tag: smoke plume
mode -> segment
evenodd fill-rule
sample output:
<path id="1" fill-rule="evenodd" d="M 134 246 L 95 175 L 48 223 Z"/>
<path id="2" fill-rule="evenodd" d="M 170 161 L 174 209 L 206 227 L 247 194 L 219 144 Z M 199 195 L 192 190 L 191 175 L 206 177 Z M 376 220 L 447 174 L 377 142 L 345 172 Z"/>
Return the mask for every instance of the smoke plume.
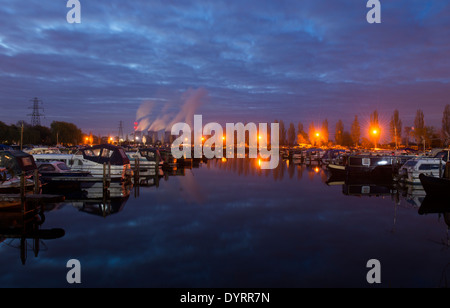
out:
<path id="1" fill-rule="evenodd" d="M 137 131 L 159 131 L 163 130 L 170 131 L 173 124 L 180 122 L 186 123 L 192 127 L 193 118 L 198 108 L 200 108 L 203 104 L 209 93 L 204 88 L 190 89 L 183 93 L 179 101 L 160 102 L 148 101 L 143 102 L 136 112 L 136 122 L 138 122 Z"/>

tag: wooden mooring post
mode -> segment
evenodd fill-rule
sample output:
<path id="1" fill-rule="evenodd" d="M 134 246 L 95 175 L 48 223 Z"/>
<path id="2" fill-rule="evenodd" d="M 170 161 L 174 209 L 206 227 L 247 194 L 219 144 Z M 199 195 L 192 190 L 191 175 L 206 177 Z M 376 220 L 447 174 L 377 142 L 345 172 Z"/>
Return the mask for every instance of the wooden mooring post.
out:
<path id="1" fill-rule="evenodd" d="M 135 159 L 134 170 L 134 183 L 135 185 L 139 185 L 140 177 L 140 162 L 139 158 L 137 158 Z"/>
<path id="2" fill-rule="evenodd" d="M 22 214 L 25 214 L 26 212 L 26 203 L 25 199 L 26 187 L 25 183 L 26 179 L 25 180 L 25 175 L 23 172 L 20 177 L 20 192 L 21 206 L 21 210 Z"/>

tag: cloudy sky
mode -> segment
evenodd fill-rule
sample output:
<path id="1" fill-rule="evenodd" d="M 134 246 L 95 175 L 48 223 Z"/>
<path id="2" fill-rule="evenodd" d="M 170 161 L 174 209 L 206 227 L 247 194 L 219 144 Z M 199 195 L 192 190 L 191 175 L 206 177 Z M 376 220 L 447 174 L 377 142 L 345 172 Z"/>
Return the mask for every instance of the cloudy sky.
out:
<path id="1" fill-rule="evenodd" d="M 366 0 L 326 0 L 284 1 L 267 0 L 161 1 L 112 0 L 104 1 L 80 0 L 82 24 L 69 24 L 66 20 L 66 0 L 0 0 L 0 121 L 10 124 L 23 119 L 30 122 L 30 99 L 37 97 L 43 101 L 45 117 L 42 124 L 49 125 L 53 121 L 72 121 L 85 131 L 99 134 L 118 133 L 119 121 L 123 121 L 125 132 L 131 132 L 136 117 L 145 118 L 148 124 L 164 116 L 176 116 L 189 100 L 201 100 L 192 103 L 197 114 L 202 114 L 205 122 L 272 122 L 276 119 L 297 123 L 301 121 L 307 127 L 310 122 L 320 122 L 327 118 L 332 132 L 338 119 L 342 119 L 348 131 L 354 115 L 358 115 L 363 123 L 367 122 L 371 112 L 377 108 L 382 122 L 387 123 L 395 109 L 399 109 L 404 125 L 412 124 L 417 109 L 424 109 L 426 124 L 440 128 L 444 106 L 450 102 L 450 4 L 441 0 L 400 0 L 382 1 L 382 24 L 369 24 L 366 20 Z M 144 116 L 138 110 L 148 112 Z"/>

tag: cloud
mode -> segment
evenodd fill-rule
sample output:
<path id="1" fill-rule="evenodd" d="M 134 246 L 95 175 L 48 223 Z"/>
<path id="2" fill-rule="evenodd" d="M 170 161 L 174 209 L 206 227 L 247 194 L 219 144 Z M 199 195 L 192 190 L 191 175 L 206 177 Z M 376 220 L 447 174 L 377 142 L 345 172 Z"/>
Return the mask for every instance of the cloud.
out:
<path id="1" fill-rule="evenodd" d="M 353 1 L 291 1 L 247 0 L 243 2 L 215 1 L 172 1 L 168 3 L 111 0 L 82 3 L 82 24 L 69 26 L 65 18 L 67 10 L 63 2 L 29 0 L 26 7 L 16 1 L 3 1 L 0 10 L 0 94 L 0 106 L 9 113 L 0 113 L 0 121 L 13 122 L 26 118 L 29 99 L 36 96 L 43 100 L 49 121 L 70 115 L 83 130 L 106 134 L 116 131 L 121 120 L 130 131 L 141 102 L 157 102 L 152 112 L 160 111 L 159 102 L 179 101 L 182 93 L 203 87 L 208 93 L 210 103 L 202 110 L 217 121 L 271 121 L 274 116 L 290 121 L 309 121 L 310 117 L 333 118 L 343 115 L 350 121 L 360 106 L 377 104 L 391 114 L 394 105 L 403 114 L 414 114 L 410 107 L 420 105 L 433 125 L 439 125 L 442 104 L 450 94 L 448 90 L 450 62 L 446 60 L 449 54 L 450 6 L 442 1 L 398 1 L 382 3 L 382 25 L 370 25 L 365 21 L 366 4 Z M 163 126 L 177 114 L 171 109 L 171 116 L 161 117 L 158 126 Z M 440 93 L 428 99 L 425 93 Z M 361 108 L 361 115 L 373 111 Z"/>

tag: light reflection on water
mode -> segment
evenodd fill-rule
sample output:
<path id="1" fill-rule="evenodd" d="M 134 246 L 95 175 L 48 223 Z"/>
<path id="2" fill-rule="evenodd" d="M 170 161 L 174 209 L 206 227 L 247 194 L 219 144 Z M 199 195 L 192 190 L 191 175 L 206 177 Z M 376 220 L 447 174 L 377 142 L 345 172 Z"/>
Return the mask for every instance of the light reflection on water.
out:
<path id="1" fill-rule="evenodd" d="M 41 240 L 37 258 L 33 253 L 33 241 L 28 240 L 28 249 L 25 257 L 19 239 L 5 238 L 0 247 L 0 286 L 66 286 L 66 262 L 73 258 L 80 260 L 82 267 L 82 286 L 173 287 L 368 287 L 366 262 L 370 259 L 379 259 L 382 266 L 382 287 L 422 286 L 431 287 L 442 286 L 450 259 L 448 233 L 448 214 L 433 213 L 425 215 L 417 213 L 425 196 L 420 187 L 398 187 L 390 183 L 349 182 L 342 179 L 332 179 L 325 167 L 300 165 L 290 161 L 283 161 L 275 170 L 260 170 L 258 160 L 242 159 L 223 160 L 211 160 L 196 167 L 173 170 L 150 180 L 139 187 L 111 187 L 110 198 L 105 199 L 94 190 L 88 191 L 82 196 L 70 196 L 65 203 L 47 208 L 38 228 L 50 230 L 64 229 L 64 236 Z M 11 227 L 11 221 L 2 218 L 2 227 Z"/>

